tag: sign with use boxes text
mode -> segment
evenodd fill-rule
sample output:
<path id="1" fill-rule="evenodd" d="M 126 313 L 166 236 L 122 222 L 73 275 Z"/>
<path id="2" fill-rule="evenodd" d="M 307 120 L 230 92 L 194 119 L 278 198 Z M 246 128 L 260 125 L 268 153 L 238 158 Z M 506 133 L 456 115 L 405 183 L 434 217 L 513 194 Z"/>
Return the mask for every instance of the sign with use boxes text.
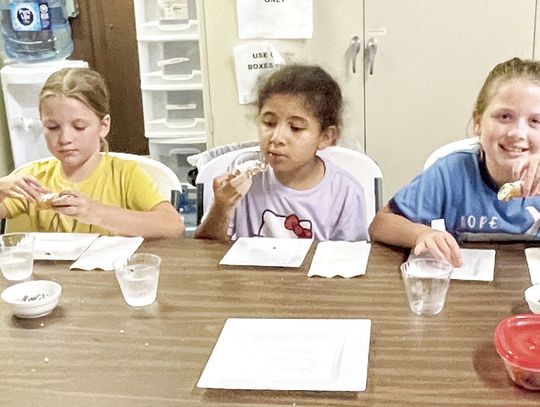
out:
<path id="1" fill-rule="evenodd" d="M 241 44 L 234 47 L 234 53 L 237 85 L 239 101 L 240 104 L 247 104 L 256 101 L 259 81 L 262 80 L 284 63 L 284 61 L 281 55 L 270 42 L 251 43 Z"/>

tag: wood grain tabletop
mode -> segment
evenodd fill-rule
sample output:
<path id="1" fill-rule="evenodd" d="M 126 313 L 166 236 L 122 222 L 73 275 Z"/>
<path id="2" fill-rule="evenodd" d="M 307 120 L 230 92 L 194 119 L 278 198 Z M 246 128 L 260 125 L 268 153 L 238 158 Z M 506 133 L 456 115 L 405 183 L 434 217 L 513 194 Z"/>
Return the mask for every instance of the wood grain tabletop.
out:
<path id="1" fill-rule="evenodd" d="M 523 295 L 530 282 L 524 251 L 525 245 L 519 243 L 489 246 L 497 250 L 494 282 L 452 281 L 444 310 L 437 316 L 415 316 L 408 308 L 399 266 L 409 254 L 405 250 L 373 244 L 366 275 L 349 279 L 307 277 L 314 246 L 301 268 L 293 269 L 218 266 L 230 244 L 185 239 L 146 241 L 138 251 L 161 255 L 162 263 L 157 302 L 147 307 L 133 308 L 125 304 L 113 272 L 69 270 L 70 262 L 35 261 L 33 279 L 55 280 L 64 287 L 59 305 L 50 315 L 33 320 L 14 318 L 6 304 L 0 303 L 0 406 L 388 406 L 540 406 L 540 393 L 521 389 L 511 382 L 493 345 L 493 331 L 500 320 L 515 313 L 530 313 Z M 228 317 L 269 318 L 367 318 L 373 321 L 366 392 L 261 391 L 200 389 L 196 385 L 225 322 Z M 0 289 L 7 287 L 9 282 L 1 280 Z"/>

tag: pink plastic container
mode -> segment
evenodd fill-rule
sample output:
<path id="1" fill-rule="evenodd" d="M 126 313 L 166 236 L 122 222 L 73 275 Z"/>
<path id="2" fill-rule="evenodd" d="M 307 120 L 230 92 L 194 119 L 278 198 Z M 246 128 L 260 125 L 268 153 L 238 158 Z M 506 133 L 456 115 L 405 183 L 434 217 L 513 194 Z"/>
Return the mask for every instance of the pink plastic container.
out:
<path id="1" fill-rule="evenodd" d="M 497 326 L 494 335 L 494 342 L 497 352 L 504 362 L 507 371 L 512 380 L 518 385 L 529 390 L 540 390 L 540 315 L 535 315 L 525 314 L 523 315 L 515 315 L 501 320 Z"/>

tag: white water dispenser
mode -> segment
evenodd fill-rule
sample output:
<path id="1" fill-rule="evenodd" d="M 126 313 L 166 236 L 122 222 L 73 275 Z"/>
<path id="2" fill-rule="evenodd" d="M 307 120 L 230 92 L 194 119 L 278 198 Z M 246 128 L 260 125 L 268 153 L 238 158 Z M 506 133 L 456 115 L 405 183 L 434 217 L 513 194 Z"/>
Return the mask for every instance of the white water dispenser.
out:
<path id="1" fill-rule="evenodd" d="M 88 63 L 84 61 L 72 60 L 56 60 L 51 62 L 27 64 L 15 64 L 7 65 L 0 70 L 0 75 L 4 97 L 6 113 L 12 150 L 14 165 L 18 167 L 31 161 L 47 157 L 51 155 L 47 148 L 43 135 L 39 114 L 38 104 L 40 91 L 47 78 L 54 72 L 66 67 L 88 67 Z"/>

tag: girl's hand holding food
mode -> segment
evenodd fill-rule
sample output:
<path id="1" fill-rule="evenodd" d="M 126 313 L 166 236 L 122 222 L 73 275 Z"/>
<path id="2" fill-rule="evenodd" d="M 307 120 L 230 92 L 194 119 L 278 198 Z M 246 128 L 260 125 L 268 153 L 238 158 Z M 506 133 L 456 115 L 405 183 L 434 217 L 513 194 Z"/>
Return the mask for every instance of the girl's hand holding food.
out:
<path id="1" fill-rule="evenodd" d="M 57 198 L 52 201 L 52 208 L 55 212 L 72 217 L 84 223 L 91 224 L 96 223 L 96 217 L 99 216 L 99 211 L 100 203 L 89 198 L 80 192 L 72 190 L 66 190 L 59 193 Z"/>
<path id="2" fill-rule="evenodd" d="M 226 212 L 230 212 L 234 209 L 249 190 L 252 184 L 251 176 L 246 172 L 230 172 L 220 176 L 216 177 L 213 182 L 214 198 L 214 205 L 223 208 Z"/>
<path id="3" fill-rule="evenodd" d="M 8 197 L 27 200 L 30 202 L 36 202 L 40 197 L 42 195 L 50 191 L 42 186 L 41 183 L 31 176 L 25 175 L 19 175 L 15 174 L 0 178 L 0 201 Z"/>
<path id="4" fill-rule="evenodd" d="M 521 187 L 521 197 L 528 197 L 540 195 L 540 154 L 536 154 L 530 156 L 521 166 L 521 168 L 516 175 L 518 176 L 520 181 Z"/>

